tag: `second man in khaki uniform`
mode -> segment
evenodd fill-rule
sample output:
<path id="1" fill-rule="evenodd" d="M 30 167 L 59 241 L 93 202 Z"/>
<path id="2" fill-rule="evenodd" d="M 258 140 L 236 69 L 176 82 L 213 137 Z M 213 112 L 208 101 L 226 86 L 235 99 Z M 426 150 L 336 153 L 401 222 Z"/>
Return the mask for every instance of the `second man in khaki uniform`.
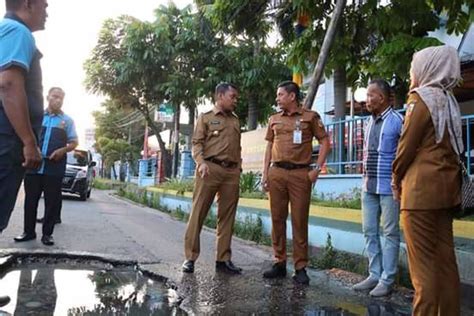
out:
<path id="1" fill-rule="evenodd" d="M 318 177 L 321 166 L 325 161 L 330 145 L 324 126 L 321 121 L 320 117 L 316 112 L 304 109 L 299 105 L 299 87 L 291 81 L 281 83 L 278 87 L 276 101 L 282 111 L 270 117 L 266 137 L 268 143 L 266 149 L 262 182 L 265 190 L 269 192 L 272 222 L 272 239 L 275 262 L 272 268 L 264 273 L 264 278 L 274 278 L 286 276 L 286 223 L 288 215 L 288 204 L 291 203 L 291 217 L 293 237 L 293 252 L 295 271 L 294 280 L 299 283 L 308 284 L 309 280 L 305 268 L 308 262 L 308 226 L 309 210 L 312 188 Z M 312 157 L 312 143 L 314 136 L 320 142 L 320 152 L 316 164 L 311 169 Z"/>
<path id="2" fill-rule="evenodd" d="M 182 266 L 183 272 L 190 273 L 194 272 L 194 264 L 200 253 L 200 234 L 204 221 L 217 193 L 217 237 L 216 270 L 232 274 L 241 274 L 241 269 L 234 266 L 231 260 L 231 242 L 239 194 L 239 184 L 241 164 L 240 127 L 239 119 L 234 112 L 238 97 L 238 88 L 230 83 L 221 83 L 216 87 L 215 96 L 215 107 L 210 111 L 203 114 L 198 118 L 192 140 L 193 145 L 192 154 L 197 166 L 196 171 L 192 210 L 188 223 L 185 235 L 185 255 L 186 259 Z"/>

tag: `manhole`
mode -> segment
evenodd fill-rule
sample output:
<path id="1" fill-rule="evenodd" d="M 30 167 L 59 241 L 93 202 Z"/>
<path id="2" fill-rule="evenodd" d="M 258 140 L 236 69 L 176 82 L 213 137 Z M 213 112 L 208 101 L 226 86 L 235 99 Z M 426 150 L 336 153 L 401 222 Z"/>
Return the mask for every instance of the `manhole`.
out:
<path id="1" fill-rule="evenodd" d="M 11 299 L 10 303 L 0 308 L 0 315 L 156 315 L 179 315 L 184 313 L 178 307 L 180 301 L 174 290 L 170 289 L 162 282 L 147 277 L 133 267 L 127 266 L 118 266 L 96 261 L 87 261 L 64 259 L 27 258 L 11 265 L 3 274 L 0 284 L 0 295 L 8 295 Z"/>

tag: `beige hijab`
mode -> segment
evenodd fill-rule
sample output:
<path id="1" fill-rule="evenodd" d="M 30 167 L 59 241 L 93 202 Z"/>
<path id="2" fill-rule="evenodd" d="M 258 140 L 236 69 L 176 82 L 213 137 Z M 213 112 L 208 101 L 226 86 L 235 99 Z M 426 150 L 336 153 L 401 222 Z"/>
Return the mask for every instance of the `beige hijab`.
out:
<path id="1" fill-rule="evenodd" d="M 418 94 L 427 106 L 431 115 L 436 134 L 436 142 L 441 143 L 447 125 L 449 133 L 451 145 L 456 153 L 460 154 L 464 151 L 462 137 L 462 127 L 460 109 L 458 104 L 451 90 L 457 86 L 461 79 L 460 62 L 457 50 L 449 46 L 438 46 L 436 47 L 428 47 L 414 54 L 411 66 L 412 81 L 414 78 L 418 86 L 410 91 Z"/>

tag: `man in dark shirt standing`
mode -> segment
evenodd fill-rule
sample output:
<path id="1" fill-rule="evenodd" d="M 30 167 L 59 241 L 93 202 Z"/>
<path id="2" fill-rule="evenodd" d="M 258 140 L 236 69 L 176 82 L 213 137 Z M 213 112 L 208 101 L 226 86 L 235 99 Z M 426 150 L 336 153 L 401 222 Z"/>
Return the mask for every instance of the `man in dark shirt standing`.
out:
<path id="1" fill-rule="evenodd" d="M 66 154 L 76 148 L 78 144 L 74 121 L 61 110 L 65 96 L 65 92 L 60 87 L 54 87 L 49 90 L 47 98 L 48 103 L 48 107 L 44 113 L 43 126 L 40 141 L 40 146 L 43 158 L 42 164 L 38 170 L 27 172 L 24 182 L 25 194 L 25 201 L 24 232 L 21 236 L 15 237 L 15 241 L 19 242 L 23 242 L 35 239 L 36 235 L 35 229 L 38 203 L 42 193 L 44 192 L 45 208 L 42 231 L 43 235 L 41 240 L 44 245 L 50 246 L 55 243 L 52 236 L 55 224 L 60 223 L 60 214 L 62 206 L 62 180 L 64 176 L 66 168 Z"/>
<path id="2" fill-rule="evenodd" d="M 26 169 L 37 169 L 41 162 L 41 153 L 38 147 L 38 136 L 40 132 L 43 115 L 43 104 L 42 81 L 40 62 L 41 54 L 37 49 L 32 32 L 43 30 L 45 26 L 46 16 L 47 0 L 6 0 L 7 13 L 4 19 L 0 21 L 0 158 L 0 232 L 6 228 L 16 201 L 17 194 Z M 0 306 L 7 304 L 11 300 L 7 297 L 0 297 Z"/>

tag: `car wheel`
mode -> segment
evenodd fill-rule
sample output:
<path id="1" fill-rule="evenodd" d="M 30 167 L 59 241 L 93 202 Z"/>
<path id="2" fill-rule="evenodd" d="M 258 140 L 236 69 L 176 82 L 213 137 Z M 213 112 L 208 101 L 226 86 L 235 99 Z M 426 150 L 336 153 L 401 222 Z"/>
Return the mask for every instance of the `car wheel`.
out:
<path id="1" fill-rule="evenodd" d="M 87 199 L 87 193 L 81 193 L 80 196 L 80 200 L 82 201 L 86 201 Z"/>

